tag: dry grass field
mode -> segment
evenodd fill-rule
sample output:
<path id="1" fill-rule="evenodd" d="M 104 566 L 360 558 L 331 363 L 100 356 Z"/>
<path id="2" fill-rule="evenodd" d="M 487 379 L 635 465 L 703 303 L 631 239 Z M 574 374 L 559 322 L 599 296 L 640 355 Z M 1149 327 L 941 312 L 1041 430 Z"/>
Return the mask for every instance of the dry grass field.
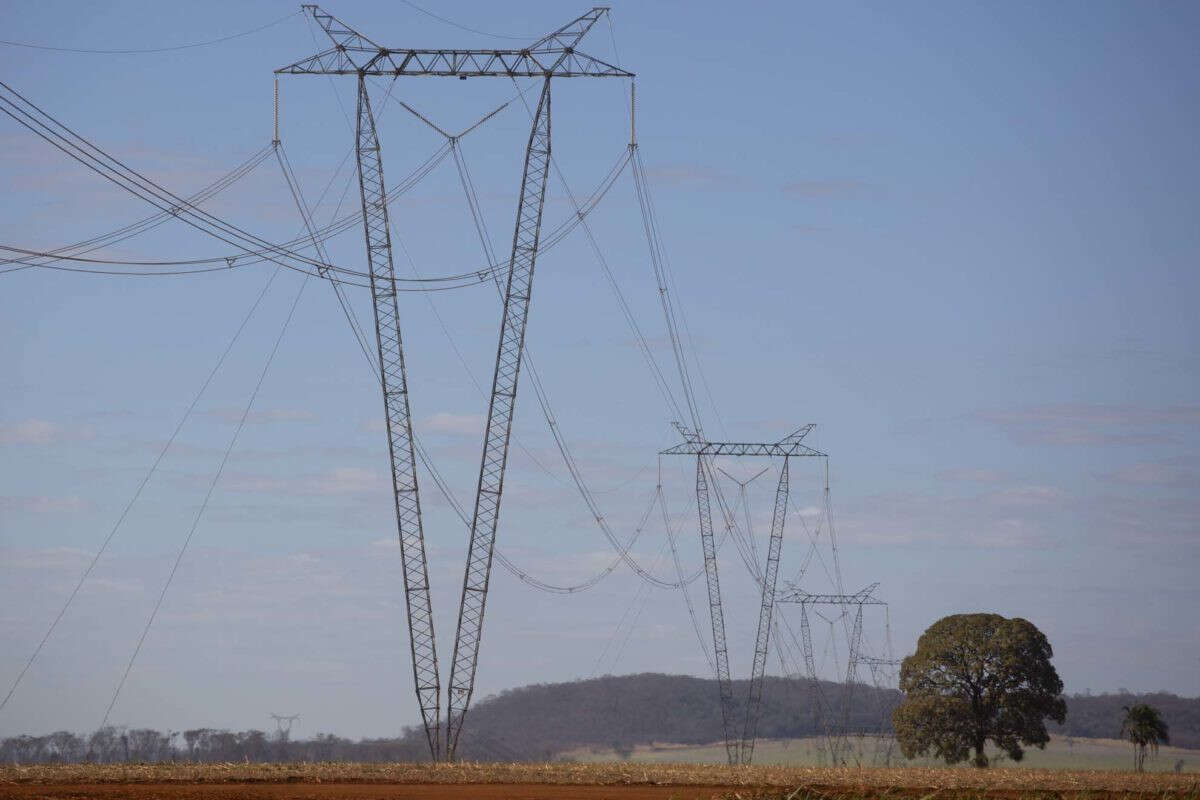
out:
<path id="1" fill-rule="evenodd" d="M 87 765 L 0 767 L 0 797 L 207 800 L 258 798 L 265 800 L 331 800 L 338 798 L 393 800 L 647 800 L 732 798 L 786 800 L 970 800 L 1026 798 L 1200 800 L 1200 780 L 1189 774 L 1095 771 L 1023 770 L 913 767 L 893 768 L 841 768 L 758 766 L 733 768 L 699 764 L 638 764 L 622 763 L 488 764 L 239 764 Z"/>
<path id="2" fill-rule="evenodd" d="M 1072 771 L 1111 770 L 1124 771 L 1132 768 L 1132 748 L 1128 742 L 1120 740 L 1053 737 L 1045 750 L 1029 748 L 1022 762 L 999 760 L 994 763 L 996 769 L 1047 769 Z M 756 744 L 755 764 L 805 767 L 823 765 L 819 739 L 814 738 L 796 739 L 763 739 Z M 696 763 L 719 764 L 725 761 L 724 745 L 718 743 L 707 745 L 685 745 L 663 744 L 636 747 L 627 759 L 635 763 Z M 1174 772 L 1177 765 L 1182 772 L 1200 775 L 1200 750 L 1162 746 L 1156 758 L 1147 759 L 1146 770 L 1154 772 Z M 569 759 L 582 762 L 606 762 L 622 760 L 611 748 L 580 748 L 564 754 Z M 851 739 L 859 753 L 858 760 L 851 756 L 848 763 L 870 765 L 884 760 L 872 761 L 876 751 L 882 752 L 885 742 L 877 742 L 873 736 L 862 741 Z M 893 745 L 892 765 L 920 767 L 938 767 L 942 764 L 934 759 L 920 759 L 906 763 Z"/>

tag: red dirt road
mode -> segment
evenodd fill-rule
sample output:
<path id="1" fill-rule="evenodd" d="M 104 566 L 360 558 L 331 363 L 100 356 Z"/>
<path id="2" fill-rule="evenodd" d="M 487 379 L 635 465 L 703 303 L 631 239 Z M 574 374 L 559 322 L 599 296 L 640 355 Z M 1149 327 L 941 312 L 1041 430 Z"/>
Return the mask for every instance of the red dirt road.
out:
<path id="1" fill-rule="evenodd" d="M 740 788 L 744 793 L 746 787 L 622 785 L 601 786 L 550 784 L 451 784 L 223 783 L 219 784 L 191 783 L 102 783 L 98 784 L 18 784 L 0 785 L 0 797 L 24 800 L 169 800 L 712 800 L 729 796 Z"/>

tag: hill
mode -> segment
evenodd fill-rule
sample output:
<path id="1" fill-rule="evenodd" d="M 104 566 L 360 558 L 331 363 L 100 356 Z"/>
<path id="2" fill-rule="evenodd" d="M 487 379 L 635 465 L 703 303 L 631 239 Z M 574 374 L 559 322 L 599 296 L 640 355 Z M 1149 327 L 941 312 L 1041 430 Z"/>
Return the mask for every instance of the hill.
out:
<path id="1" fill-rule="evenodd" d="M 723 739 L 716 681 L 686 676 L 647 673 L 562 683 L 529 685 L 485 698 L 472 709 L 461 749 L 468 755 L 547 759 L 577 747 L 600 746 L 623 752 L 657 743 L 688 744 L 712 743 Z M 1171 727 L 1171 744 L 1187 748 L 1200 748 L 1200 698 L 1186 698 L 1162 692 L 1147 694 L 1122 693 L 1068 696 L 1068 714 L 1065 726 L 1051 725 L 1051 732 L 1066 737 L 1118 739 L 1123 706 L 1143 701 L 1160 708 Z M 810 681 L 768 677 L 764 687 L 764 703 L 758 731 L 760 739 L 799 739 L 819 735 L 822 730 Z M 842 685 L 822 682 L 820 691 L 836 715 L 848 703 L 848 730 L 867 733 L 890 732 L 890 711 L 900 699 L 900 692 L 856 684 L 846 696 Z M 734 681 L 734 698 L 746 697 L 746 682 Z M 734 718 L 740 732 L 744 711 L 739 706 Z"/>
<path id="2" fill-rule="evenodd" d="M 716 681 L 688 676 L 645 673 L 521 687 L 481 699 L 472 709 L 458 750 L 461 758 L 484 761 L 543 761 L 571 757 L 591 749 L 621 756 L 663 750 L 665 745 L 699 747 L 723 740 Z M 321 761 L 421 761 L 429 755 L 422 730 L 409 728 L 398 738 L 352 740 L 327 733 L 305 740 L 282 741 L 259 730 L 235 732 L 205 728 L 164 734 L 154 730 L 109 728 L 84 737 L 67 732 L 0 739 L 0 763 L 72 762 L 89 758 L 104 763 L 128 761 L 157 762 L 181 759 L 206 762 Z M 1172 745 L 1200 749 L 1200 698 L 1185 698 L 1162 692 L 1150 694 L 1122 693 L 1068 697 L 1067 724 L 1050 729 L 1070 749 L 1072 738 L 1119 739 L 1122 706 L 1144 701 L 1161 709 L 1171 728 Z M 768 676 L 758 738 L 784 743 L 819 736 L 823 731 L 812 682 Z M 890 733 L 889 714 L 900 698 L 898 691 L 822 683 L 820 694 L 836 719 L 846 716 L 849 731 L 867 734 Z M 744 698 L 748 687 L 745 682 L 734 682 L 735 697 Z M 741 731 L 744 709 L 735 709 L 735 730 Z"/>

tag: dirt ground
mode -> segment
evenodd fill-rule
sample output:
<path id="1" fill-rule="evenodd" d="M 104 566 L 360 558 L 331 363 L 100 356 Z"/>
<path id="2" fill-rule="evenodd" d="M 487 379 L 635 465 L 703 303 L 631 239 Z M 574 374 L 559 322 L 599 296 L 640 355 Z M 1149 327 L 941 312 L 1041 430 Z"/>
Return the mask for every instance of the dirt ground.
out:
<path id="1" fill-rule="evenodd" d="M 965 768 L 832 768 L 730 767 L 689 764 L 631 765 L 627 763 L 591 764 L 179 764 L 145 765 L 0 766 L 0 800 L 85 800 L 412 800 L 751 800 L 781 800 L 794 792 L 798 800 L 1010 800 L 1200 800 L 1200 784 L 1194 775 L 1138 774 L 1112 771 L 976 770 Z"/>
<path id="2" fill-rule="evenodd" d="M 502 784 L 290 783 L 200 783 L 174 782 L 170 783 L 136 783 L 0 784 L 0 798 L 18 800 L 728 800 L 772 797 L 782 800 L 791 792 L 777 787 L 734 785 L 643 785 Z M 795 795 L 806 800 L 864 800 L 873 796 L 894 800 L 923 800 L 937 796 L 952 800 L 956 795 L 976 800 L 1020 800 L 1033 797 L 1042 800 L 1131 800 L 1164 798 L 1163 794 L 1106 791 L 1030 790 L 936 791 L 927 787 L 878 792 L 877 787 L 838 787 L 808 787 Z M 1198 797 L 1184 793 L 1166 793 L 1166 797 Z"/>
<path id="3" fill-rule="evenodd" d="M 736 789 L 729 787 L 619 785 L 615 786 L 590 786 L 550 784 L 262 784 L 136 783 L 132 784 L 0 785 L 0 797 L 27 800 L 81 800 L 243 800 L 712 800 L 729 796 Z"/>

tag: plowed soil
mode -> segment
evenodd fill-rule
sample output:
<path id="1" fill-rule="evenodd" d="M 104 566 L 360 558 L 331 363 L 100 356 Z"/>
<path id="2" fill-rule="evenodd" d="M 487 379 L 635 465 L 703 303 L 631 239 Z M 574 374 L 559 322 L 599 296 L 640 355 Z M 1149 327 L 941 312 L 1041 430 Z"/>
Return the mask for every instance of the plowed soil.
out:
<path id="1" fill-rule="evenodd" d="M 751 800 L 914 800 L 1200 800 L 1200 786 L 1195 775 L 1140 774 L 1105 771 L 996 770 L 905 768 L 833 768 L 723 767 L 711 765 L 547 764 L 329 764 L 231 764 L 85 765 L 0 767 L 0 798 L 75 800 L 344 800 L 716 800 L 720 798 Z"/>
<path id="2" fill-rule="evenodd" d="M 162 783 L 156 784 L 120 784 L 14 785 L 0 786 L 0 798 L 72 800 L 84 798 L 100 800 L 712 800 L 729 796 L 735 789 L 731 787 L 684 787 L 633 785 L 611 786 L 591 786 L 548 784 L 266 784 L 215 784 Z"/>

